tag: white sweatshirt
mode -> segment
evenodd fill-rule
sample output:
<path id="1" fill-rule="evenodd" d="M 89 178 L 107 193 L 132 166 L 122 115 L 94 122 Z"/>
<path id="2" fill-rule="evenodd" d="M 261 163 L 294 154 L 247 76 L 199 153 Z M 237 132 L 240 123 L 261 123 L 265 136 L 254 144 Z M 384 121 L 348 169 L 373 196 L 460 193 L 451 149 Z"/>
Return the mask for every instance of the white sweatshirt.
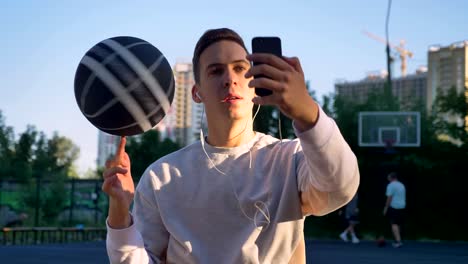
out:
<path id="1" fill-rule="evenodd" d="M 108 227 L 107 248 L 110 263 L 288 263 L 303 237 L 304 217 L 309 214 L 323 215 L 337 209 L 348 202 L 354 195 L 359 184 L 359 172 L 356 158 L 340 133 L 334 121 L 320 109 L 319 120 L 313 128 L 301 133 L 296 132 L 298 139 L 281 141 L 270 136 L 259 133 L 249 142 L 241 146 L 232 148 L 218 148 L 205 143 L 205 149 L 210 158 L 204 153 L 201 143 L 197 142 L 160 159 L 149 166 L 142 177 L 136 189 L 132 216 L 134 224 L 125 229 L 118 230 Z"/>

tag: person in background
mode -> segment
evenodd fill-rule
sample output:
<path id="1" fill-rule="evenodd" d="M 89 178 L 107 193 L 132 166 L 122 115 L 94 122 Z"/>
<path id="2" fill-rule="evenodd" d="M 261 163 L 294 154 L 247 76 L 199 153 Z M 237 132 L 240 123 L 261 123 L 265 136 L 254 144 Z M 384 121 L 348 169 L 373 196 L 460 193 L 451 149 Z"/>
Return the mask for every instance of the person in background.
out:
<path id="1" fill-rule="evenodd" d="M 383 212 L 384 215 L 387 216 L 390 222 L 393 236 L 395 241 L 393 244 L 393 247 L 398 248 L 402 246 L 401 232 L 401 228 L 403 224 L 404 218 L 404 213 L 406 206 L 406 189 L 403 183 L 398 180 L 398 176 L 396 172 L 391 172 L 393 173 L 388 174 L 387 178 L 389 182 L 386 189 L 386 203 Z"/>
<path id="2" fill-rule="evenodd" d="M 359 225 L 359 218 L 358 199 L 358 195 L 356 194 L 353 198 L 345 207 L 345 211 L 344 215 L 347 225 L 346 229 L 338 236 L 344 241 L 349 243 L 348 234 L 351 236 L 351 241 L 354 245 L 355 244 L 359 243 L 360 241 L 356 235 L 355 228 L 358 223 Z"/>
<path id="3" fill-rule="evenodd" d="M 28 217 L 29 216 L 25 213 L 21 213 L 9 219 L 7 223 L 3 226 L 6 227 L 19 227 L 23 226 L 24 222 Z"/>

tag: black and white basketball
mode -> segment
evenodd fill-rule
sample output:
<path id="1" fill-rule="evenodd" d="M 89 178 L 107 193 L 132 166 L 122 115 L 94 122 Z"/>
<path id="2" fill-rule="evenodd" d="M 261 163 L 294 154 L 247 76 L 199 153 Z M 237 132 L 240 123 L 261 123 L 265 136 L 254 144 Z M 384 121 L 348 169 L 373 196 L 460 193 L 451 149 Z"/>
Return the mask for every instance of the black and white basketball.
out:
<path id="1" fill-rule="evenodd" d="M 84 115 L 95 127 L 107 133 L 120 136 L 131 136 L 148 131 L 160 122 L 168 112 L 174 97 L 174 78 L 172 70 L 164 55 L 155 47 L 146 41 L 138 38 L 126 36 L 121 36 L 104 40 L 92 47 L 84 56 L 80 62 L 75 75 L 74 88 L 76 100 L 81 111 Z"/>

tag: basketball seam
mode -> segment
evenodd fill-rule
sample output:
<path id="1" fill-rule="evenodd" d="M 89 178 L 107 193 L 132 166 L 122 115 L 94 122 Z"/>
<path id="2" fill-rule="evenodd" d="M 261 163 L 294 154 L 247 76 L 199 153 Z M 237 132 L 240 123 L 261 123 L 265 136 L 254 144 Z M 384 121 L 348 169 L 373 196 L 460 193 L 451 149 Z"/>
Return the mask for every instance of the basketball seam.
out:
<path id="1" fill-rule="evenodd" d="M 170 107 L 170 103 L 165 92 L 163 90 L 157 79 L 154 78 L 154 77 L 137 57 L 126 49 L 119 43 L 110 39 L 108 39 L 102 42 L 107 45 L 120 55 L 120 56 L 133 70 L 146 85 L 150 90 L 155 98 L 157 98 L 165 113 L 167 113 Z M 157 60 L 159 66 L 161 61 L 163 61 L 164 57 L 162 53 Z"/>
<path id="2" fill-rule="evenodd" d="M 146 115 L 143 111 L 138 105 L 134 98 L 128 94 L 124 86 L 103 66 L 97 61 L 91 57 L 85 56 L 81 62 L 92 71 L 96 72 L 99 79 L 104 82 L 114 95 L 119 98 L 119 100 L 122 104 L 138 123 L 143 131 L 149 130 L 152 126 L 145 117 Z"/>
<path id="3" fill-rule="evenodd" d="M 86 116 L 85 109 L 85 100 L 90 88 L 93 83 L 96 76 L 94 72 L 90 69 L 91 71 L 91 75 L 90 75 L 85 83 L 85 85 L 81 94 L 80 103 L 80 107 L 85 114 Z M 104 65 L 105 65 L 111 61 L 118 55 L 115 51 L 106 58 L 100 63 Z M 146 42 L 139 42 L 128 45 L 124 47 L 129 48 L 140 45 L 147 44 Z M 79 63 L 82 64 L 82 61 Z M 108 107 L 110 108 L 112 105 Z"/>

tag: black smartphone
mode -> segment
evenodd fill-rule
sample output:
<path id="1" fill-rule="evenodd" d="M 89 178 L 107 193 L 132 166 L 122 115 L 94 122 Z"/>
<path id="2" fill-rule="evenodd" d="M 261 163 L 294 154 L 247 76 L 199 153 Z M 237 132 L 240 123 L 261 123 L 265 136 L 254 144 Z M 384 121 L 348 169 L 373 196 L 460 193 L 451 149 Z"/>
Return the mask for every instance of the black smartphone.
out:
<path id="1" fill-rule="evenodd" d="M 254 37 L 252 40 L 252 53 L 268 53 L 273 54 L 281 58 L 282 57 L 281 40 L 279 37 Z M 255 91 L 258 96 L 264 96 L 271 95 L 273 91 L 260 87 L 255 87 Z M 265 77 L 262 75 L 257 75 L 253 77 L 256 78 Z M 258 63 L 254 63 L 254 66 L 259 64 Z"/>

